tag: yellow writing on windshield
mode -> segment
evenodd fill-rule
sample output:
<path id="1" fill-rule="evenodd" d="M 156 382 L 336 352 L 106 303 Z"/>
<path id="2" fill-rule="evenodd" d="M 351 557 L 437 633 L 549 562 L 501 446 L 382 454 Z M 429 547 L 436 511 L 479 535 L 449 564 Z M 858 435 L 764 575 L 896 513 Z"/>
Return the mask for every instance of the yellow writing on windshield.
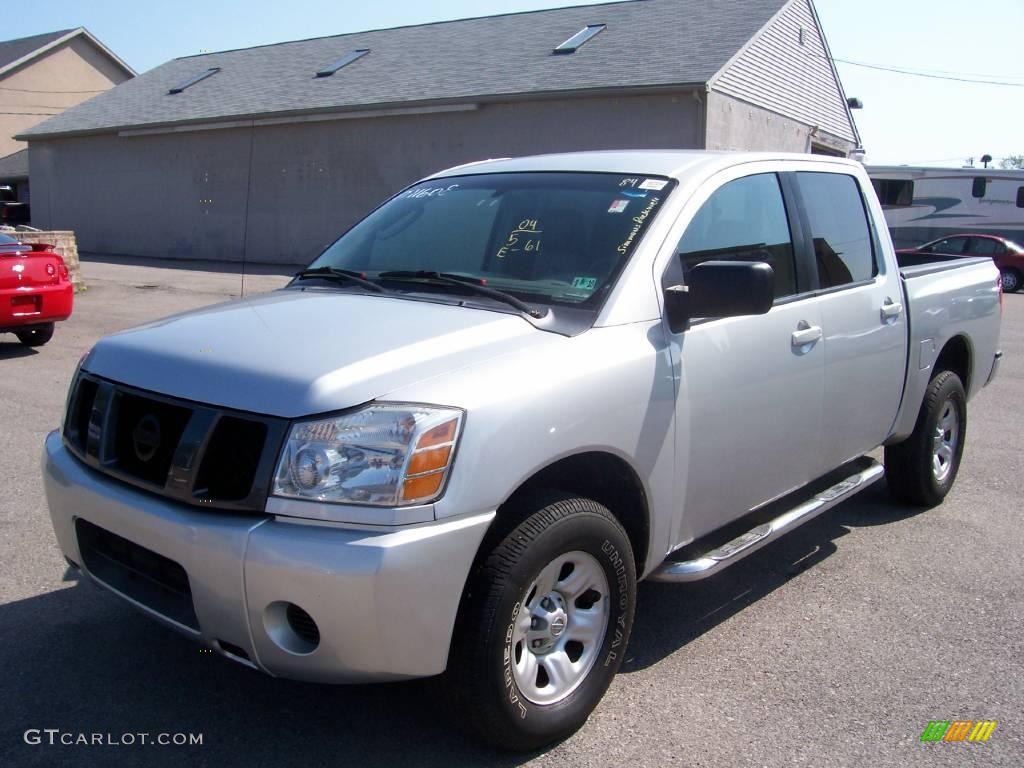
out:
<path id="1" fill-rule="evenodd" d="M 617 252 L 621 254 L 626 254 L 632 244 L 651 213 L 660 201 L 660 198 L 654 196 L 649 203 L 637 216 L 633 217 L 634 225 L 624 242 L 617 248 Z"/>
<path id="2" fill-rule="evenodd" d="M 541 236 L 544 232 L 538 229 L 538 219 L 524 219 L 518 223 L 517 227 L 511 231 L 507 240 L 499 249 L 497 253 L 497 258 L 503 258 L 509 254 L 520 251 L 531 252 L 539 252 L 541 248 Z"/>

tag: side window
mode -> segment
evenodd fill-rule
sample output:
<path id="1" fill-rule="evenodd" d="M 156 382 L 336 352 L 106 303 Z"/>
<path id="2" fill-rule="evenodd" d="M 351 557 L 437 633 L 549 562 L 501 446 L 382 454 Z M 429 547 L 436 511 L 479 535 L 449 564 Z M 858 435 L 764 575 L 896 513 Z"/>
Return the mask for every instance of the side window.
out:
<path id="1" fill-rule="evenodd" d="M 986 177 L 974 177 L 972 184 L 972 196 L 975 198 L 984 198 L 986 193 L 987 181 Z"/>
<path id="2" fill-rule="evenodd" d="M 1022 187 L 1018 187 L 1016 197 L 1016 207 L 1020 208 L 1024 208 L 1024 186 L 1020 186 Z"/>
<path id="3" fill-rule="evenodd" d="M 833 173 L 799 172 L 794 175 L 808 216 L 821 288 L 828 288 L 870 279 L 878 272 L 867 215 L 857 181 L 853 176 Z"/>
<path id="4" fill-rule="evenodd" d="M 969 246 L 966 252 L 972 255 L 985 256 L 990 256 L 995 255 L 1000 252 L 997 247 L 999 245 L 997 241 L 986 238 L 970 237 Z"/>
<path id="5" fill-rule="evenodd" d="M 872 183 L 881 204 L 885 207 L 908 207 L 912 205 L 914 192 L 914 180 L 888 179 L 877 179 L 873 178 Z"/>
<path id="6" fill-rule="evenodd" d="M 682 265 L 684 283 L 690 269 L 702 262 L 710 260 L 762 261 L 768 263 L 774 270 L 776 299 L 797 293 L 794 251 L 785 207 L 777 176 L 772 172 L 742 178 L 726 183 L 712 194 L 691 221 L 677 248 Z"/>
<path id="7" fill-rule="evenodd" d="M 963 237 L 954 237 L 938 241 L 920 250 L 931 253 L 944 254 L 962 254 L 966 250 L 967 242 L 967 238 Z"/>

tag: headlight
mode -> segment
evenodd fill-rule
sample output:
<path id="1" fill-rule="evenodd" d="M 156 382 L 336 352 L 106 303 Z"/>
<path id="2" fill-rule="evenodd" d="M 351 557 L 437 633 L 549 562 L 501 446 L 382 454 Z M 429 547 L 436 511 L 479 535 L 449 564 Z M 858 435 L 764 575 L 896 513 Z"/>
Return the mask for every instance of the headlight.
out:
<path id="1" fill-rule="evenodd" d="M 450 467 L 460 430 L 463 411 L 451 408 L 398 404 L 377 404 L 345 415 L 295 423 L 291 429 L 275 474 L 273 495 L 328 502 L 388 506 L 396 506 L 430 502 L 440 494 Z"/>

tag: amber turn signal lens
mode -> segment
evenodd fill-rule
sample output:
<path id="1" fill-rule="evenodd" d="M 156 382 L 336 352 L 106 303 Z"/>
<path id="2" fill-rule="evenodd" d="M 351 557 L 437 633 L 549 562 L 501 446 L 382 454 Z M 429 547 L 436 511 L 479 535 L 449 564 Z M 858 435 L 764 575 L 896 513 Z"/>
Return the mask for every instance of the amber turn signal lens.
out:
<path id="1" fill-rule="evenodd" d="M 458 419 L 453 419 L 427 431 L 422 435 L 417 444 L 417 449 L 420 449 L 452 442 L 454 441 L 458 423 Z"/>
<path id="2" fill-rule="evenodd" d="M 434 497 L 440 488 L 444 475 L 444 471 L 439 471 L 432 474 L 419 476 L 408 479 L 403 483 L 402 498 L 405 501 Z"/>
<path id="3" fill-rule="evenodd" d="M 425 473 L 434 470 L 442 470 L 447 466 L 451 451 L 451 446 L 445 446 L 445 447 L 424 451 L 414 454 L 410 460 L 407 471 L 407 475 L 413 475 Z"/>

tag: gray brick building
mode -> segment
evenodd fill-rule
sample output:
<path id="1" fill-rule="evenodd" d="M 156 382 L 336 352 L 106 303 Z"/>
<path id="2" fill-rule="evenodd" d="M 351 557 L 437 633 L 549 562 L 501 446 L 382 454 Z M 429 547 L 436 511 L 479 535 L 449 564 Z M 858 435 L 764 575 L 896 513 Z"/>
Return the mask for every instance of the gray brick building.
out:
<path id="1" fill-rule="evenodd" d="M 811 0 L 634 0 L 623 2 L 481 18 L 335 36 L 180 58 L 166 63 L 20 134 L 29 141 L 34 226 L 76 230 L 82 251 L 151 256 L 305 263 L 374 205 L 413 180 L 444 167 L 492 157 L 583 149 L 653 148 L 765 149 L 846 154 L 860 142 Z M 587 27 L 594 34 L 570 53 L 554 49 Z"/>

